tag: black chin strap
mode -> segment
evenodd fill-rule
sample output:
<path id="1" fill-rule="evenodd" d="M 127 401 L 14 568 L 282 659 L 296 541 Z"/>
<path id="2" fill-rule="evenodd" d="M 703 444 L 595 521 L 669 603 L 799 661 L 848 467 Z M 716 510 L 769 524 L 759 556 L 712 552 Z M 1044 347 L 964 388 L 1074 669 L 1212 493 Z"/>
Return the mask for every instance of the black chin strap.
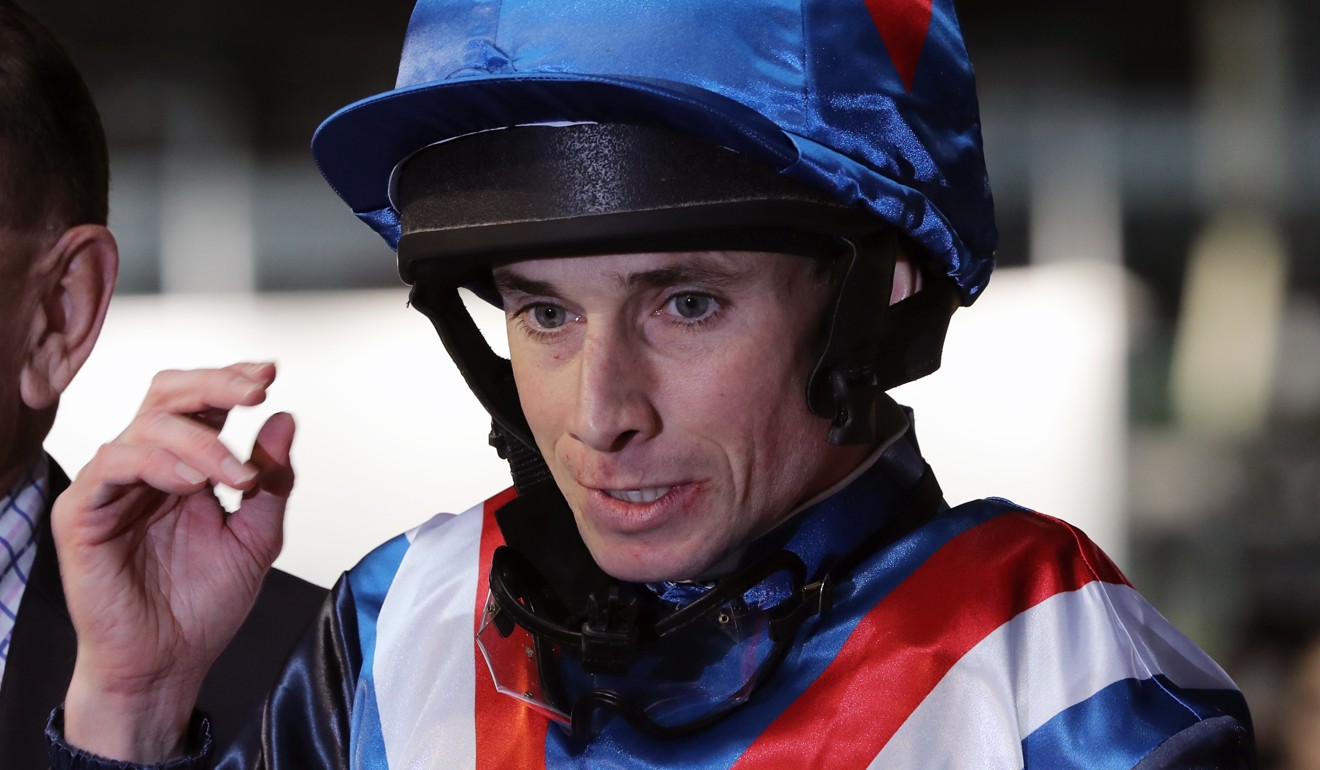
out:
<path id="1" fill-rule="evenodd" d="M 499 457 L 506 460 L 509 464 L 513 483 L 516 490 L 522 494 L 545 484 L 553 484 L 552 475 L 541 454 L 518 437 L 512 435 L 505 431 L 497 420 L 493 419 L 488 442 L 496 451 Z"/>
<path id="2" fill-rule="evenodd" d="M 467 384 L 479 401 L 492 416 L 492 426 L 489 441 L 501 458 L 509 462 L 514 485 L 521 494 L 541 484 L 552 481 L 548 467 L 537 450 L 522 412 L 510 363 L 492 350 L 467 310 L 457 287 L 447 283 L 425 279 L 427 262 L 417 267 L 421 277 L 412 288 L 409 302 L 429 319 Z"/>

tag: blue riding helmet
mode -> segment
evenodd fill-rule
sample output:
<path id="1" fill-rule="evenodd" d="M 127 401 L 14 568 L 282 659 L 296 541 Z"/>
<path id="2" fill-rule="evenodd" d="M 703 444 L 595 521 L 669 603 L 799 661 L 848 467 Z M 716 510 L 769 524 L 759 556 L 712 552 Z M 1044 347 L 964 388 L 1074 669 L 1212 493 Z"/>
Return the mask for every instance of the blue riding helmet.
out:
<path id="1" fill-rule="evenodd" d="M 354 212 L 397 249 L 401 235 L 400 215 L 390 187 L 397 168 L 419 150 L 447 140 L 494 129 L 534 124 L 617 123 L 672 129 L 740 152 L 791 179 L 823 191 L 840 205 L 859 207 L 897 228 L 932 258 L 927 268 L 950 276 L 968 305 L 980 294 L 993 268 L 997 234 L 983 155 L 974 78 L 951 0 L 733 0 L 716 4 L 687 0 L 583 0 L 579 2 L 450 0 L 419 0 L 408 27 L 396 89 L 348 105 L 327 119 L 313 136 L 313 153 L 323 175 Z"/>

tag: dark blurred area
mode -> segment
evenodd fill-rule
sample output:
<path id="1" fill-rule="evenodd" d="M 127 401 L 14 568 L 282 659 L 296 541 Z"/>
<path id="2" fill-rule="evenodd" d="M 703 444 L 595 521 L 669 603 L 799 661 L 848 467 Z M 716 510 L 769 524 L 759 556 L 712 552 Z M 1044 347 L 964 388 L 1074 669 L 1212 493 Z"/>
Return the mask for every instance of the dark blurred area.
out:
<path id="1" fill-rule="evenodd" d="M 1121 493 L 1130 535 L 1128 574 L 1150 600 L 1228 668 L 1251 701 L 1268 767 L 1318 768 L 1320 759 L 1284 756 L 1284 733 L 1318 746 L 1320 693 L 1320 658 L 1311 647 L 1320 632 L 1320 222 L 1320 16 L 1311 0 L 1171 0 L 1164 2 L 1067 3 L 1013 0 L 958 5 L 979 80 L 987 154 L 1001 228 L 1000 265 L 1011 268 L 1084 258 L 1123 266 L 1129 275 L 1127 486 Z M 307 147 L 316 125 L 337 108 L 390 87 L 411 2 L 287 2 L 105 3 L 22 0 L 64 39 L 93 87 L 110 134 L 114 174 L 111 221 L 124 247 L 121 291 L 141 294 L 213 290 L 291 291 L 395 286 L 398 281 L 389 251 L 346 213 L 314 169 Z"/>

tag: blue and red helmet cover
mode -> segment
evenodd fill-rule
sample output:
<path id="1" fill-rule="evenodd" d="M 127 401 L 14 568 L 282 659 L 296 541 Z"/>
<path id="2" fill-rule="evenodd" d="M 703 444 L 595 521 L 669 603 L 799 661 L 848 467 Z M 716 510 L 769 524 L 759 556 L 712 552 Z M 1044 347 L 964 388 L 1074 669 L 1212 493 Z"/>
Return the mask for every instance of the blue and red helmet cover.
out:
<path id="1" fill-rule="evenodd" d="M 983 152 L 974 76 L 951 0 L 575 0 L 419 0 L 408 26 L 396 89 L 348 105 L 327 119 L 313 137 L 313 152 L 322 173 L 351 209 L 396 248 L 400 235 L 399 216 L 390 198 L 392 173 L 410 154 L 437 142 L 489 129 L 557 122 L 624 122 L 678 129 L 763 160 L 788 177 L 824 189 L 845 205 L 858 205 L 898 228 L 930 254 L 933 268 L 953 278 L 967 304 L 979 295 L 993 268 L 997 234 Z"/>

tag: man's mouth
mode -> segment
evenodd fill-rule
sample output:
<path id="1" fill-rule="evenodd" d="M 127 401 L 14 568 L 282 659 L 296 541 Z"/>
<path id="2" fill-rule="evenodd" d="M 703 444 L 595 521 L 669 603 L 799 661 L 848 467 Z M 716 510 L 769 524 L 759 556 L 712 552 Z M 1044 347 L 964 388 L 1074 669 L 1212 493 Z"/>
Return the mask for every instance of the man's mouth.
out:
<path id="1" fill-rule="evenodd" d="M 601 490 L 608 496 L 614 499 L 630 503 L 641 504 L 651 503 L 659 499 L 669 492 L 673 487 L 668 486 L 648 488 L 619 490 L 609 489 Z"/>

